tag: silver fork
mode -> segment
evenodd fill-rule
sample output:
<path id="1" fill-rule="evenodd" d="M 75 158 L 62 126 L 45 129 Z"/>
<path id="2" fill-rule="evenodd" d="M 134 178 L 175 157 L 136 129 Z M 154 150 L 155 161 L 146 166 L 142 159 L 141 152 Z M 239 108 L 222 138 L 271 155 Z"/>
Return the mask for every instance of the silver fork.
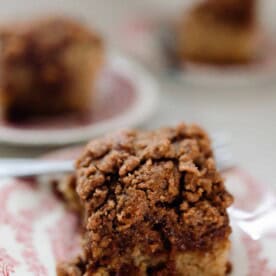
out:
<path id="1" fill-rule="evenodd" d="M 35 176 L 51 174 L 71 172 L 74 170 L 74 160 L 54 160 L 34 159 L 12 158 L 0 158 L 0 178 L 7 177 L 22 177 Z"/>
<path id="2" fill-rule="evenodd" d="M 26 177 L 31 176 L 46 175 L 50 174 L 72 172 L 74 169 L 74 160 L 66 160 L 32 159 L 10 158 L 0 158 L 0 178 L 7 177 Z M 218 166 L 219 170 L 224 170 L 228 169 L 234 165 L 233 160 L 231 153 L 229 149 L 229 136 L 223 133 L 219 133 L 214 135 L 213 136 L 213 145 Z"/>
<path id="3" fill-rule="evenodd" d="M 264 235 L 271 232 L 276 232 L 276 223 L 275 219 L 276 213 L 276 197 L 270 193 L 265 195 L 262 203 L 255 206 L 255 210 L 248 212 L 238 208 L 232 207 L 229 208 L 229 213 L 231 217 L 239 227 L 241 229 L 254 240 L 260 239 Z M 0 177 L 21 177 L 45 175 L 73 172 L 74 168 L 74 160 L 56 160 L 34 159 L 19 159 L 21 158 L 10 159 L 0 158 Z M 228 135 L 222 134 L 221 133 L 213 136 L 213 144 L 217 165 L 220 171 L 224 171 L 230 169 L 235 165 L 233 159 L 229 146 L 230 140 Z"/>

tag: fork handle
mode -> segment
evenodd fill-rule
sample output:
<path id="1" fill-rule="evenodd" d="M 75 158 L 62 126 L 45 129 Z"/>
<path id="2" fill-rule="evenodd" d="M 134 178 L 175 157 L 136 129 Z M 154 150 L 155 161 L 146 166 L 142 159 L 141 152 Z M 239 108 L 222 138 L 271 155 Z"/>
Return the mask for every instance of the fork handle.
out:
<path id="1" fill-rule="evenodd" d="M 34 176 L 38 175 L 58 173 L 71 172 L 74 170 L 74 160 L 54 160 L 32 159 L 13 159 L 5 158 L 0 160 L 0 177 L 19 177 Z"/>

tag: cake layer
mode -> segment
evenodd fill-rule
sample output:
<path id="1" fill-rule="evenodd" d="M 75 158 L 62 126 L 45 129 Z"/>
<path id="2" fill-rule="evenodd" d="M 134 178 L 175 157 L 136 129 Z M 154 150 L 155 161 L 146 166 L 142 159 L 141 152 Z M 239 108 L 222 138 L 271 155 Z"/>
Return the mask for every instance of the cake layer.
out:
<path id="1" fill-rule="evenodd" d="M 151 259 L 144 256 L 138 255 L 134 255 L 134 264 L 122 266 L 119 271 L 112 271 L 106 266 L 98 268 L 94 271 L 86 271 L 86 263 L 82 258 L 77 258 L 70 263 L 66 263 L 60 264 L 57 270 L 58 276 L 79 276 L 83 275 L 88 276 L 130 275 L 145 276 L 149 275 L 170 276 L 174 275 L 181 276 L 225 276 L 231 267 L 230 267 L 228 262 L 229 254 L 230 242 L 227 240 L 214 243 L 213 248 L 205 252 L 198 251 L 176 252 L 173 259 L 160 258 L 157 264 L 155 259 Z"/>

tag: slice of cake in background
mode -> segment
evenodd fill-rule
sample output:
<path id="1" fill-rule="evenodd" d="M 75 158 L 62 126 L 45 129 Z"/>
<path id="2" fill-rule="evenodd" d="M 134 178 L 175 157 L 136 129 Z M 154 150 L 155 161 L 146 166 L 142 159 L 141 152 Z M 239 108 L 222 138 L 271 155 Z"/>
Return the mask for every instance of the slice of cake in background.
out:
<path id="1" fill-rule="evenodd" d="M 28 117 L 33 117 L 39 115 L 49 115 L 70 112 L 84 112 L 91 107 L 93 94 L 93 85 L 103 64 L 104 54 L 103 43 L 100 37 L 95 33 L 79 23 L 69 18 L 57 17 L 53 17 L 16 24 L 0 28 L 0 41 L 1 45 L 0 66 L 1 71 L 0 86 L 0 109 L 3 116 L 7 119 L 14 119 L 18 120 Z"/>
<path id="2" fill-rule="evenodd" d="M 256 11 L 256 0 L 203 0 L 196 4 L 183 15 L 178 26 L 177 33 L 177 42 L 178 40 L 177 50 L 182 60 L 188 60 L 221 64 L 248 63 L 256 58 L 260 49 L 258 33 L 258 25 Z"/>
<path id="3" fill-rule="evenodd" d="M 199 127 L 182 124 L 175 128 L 165 128 L 152 131 L 125 131 L 92 141 L 87 146 L 77 163 L 76 191 L 80 199 L 84 214 L 83 255 L 68 263 L 59 264 L 56 273 L 60 276 L 83 275 L 150 275 L 221 276 L 226 274 L 230 244 L 229 238 L 231 231 L 227 209 L 232 204 L 232 197 L 226 190 L 221 176 L 216 168 L 209 139 L 206 133 Z"/>

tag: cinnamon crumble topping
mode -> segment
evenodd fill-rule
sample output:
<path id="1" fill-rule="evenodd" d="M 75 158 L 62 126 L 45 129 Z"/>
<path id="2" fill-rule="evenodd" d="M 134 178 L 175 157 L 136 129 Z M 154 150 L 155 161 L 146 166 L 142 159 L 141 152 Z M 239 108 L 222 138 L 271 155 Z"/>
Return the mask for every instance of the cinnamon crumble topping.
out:
<path id="1" fill-rule="evenodd" d="M 225 189 L 222 177 L 216 169 L 209 138 L 205 132 L 197 126 L 181 124 L 175 128 L 165 128 L 153 131 L 125 131 L 93 141 L 88 145 L 77 163 L 77 192 L 81 200 L 86 213 L 84 245 L 84 255 L 85 271 L 95 272 L 102 268 L 111 273 L 125 270 L 131 273 L 143 265 L 147 271 L 158 271 L 172 273 L 174 257 L 177 252 L 202 251 L 210 250 L 216 242 L 227 240 L 231 231 L 226 210 L 232 203 L 232 197 Z"/>
<path id="2" fill-rule="evenodd" d="M 219 0 L 221 1 L 213 0 L 208 0 L 204 2 L 203 1 L 202 5 L 198 6 L 198 11 L 209 14 L 209 16 L 222 22 L 229 23 L 234 25 L 241 26 L 251 25 L 255 15 L 256 15 L 256 0 Z"/>

